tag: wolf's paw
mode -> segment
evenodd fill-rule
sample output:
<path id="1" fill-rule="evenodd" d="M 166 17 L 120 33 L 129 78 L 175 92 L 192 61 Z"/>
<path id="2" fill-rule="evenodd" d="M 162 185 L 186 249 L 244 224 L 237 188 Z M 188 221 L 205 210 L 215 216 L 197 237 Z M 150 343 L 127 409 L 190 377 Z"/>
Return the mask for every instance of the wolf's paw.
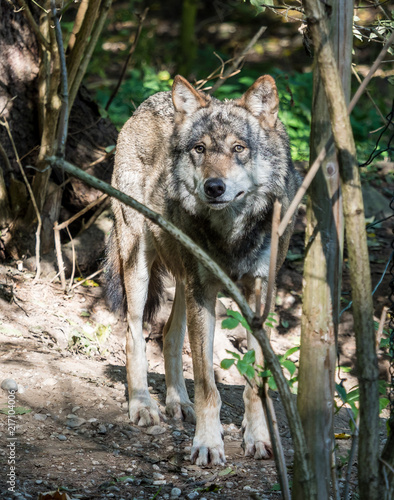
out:
<path id="1" fill-rule="evenodd" d="M 139 399 L 134 399 L 129 402 L 129 417 L 132 423 L 141 426 L 147 427 L 160 424 L 160 420 L 163 417 L 160 411 L 156 402 L 149 398 L 143 400 Z"/>
<path id="2" fill-rule="evenodd" d="M 191 463 L 199 466 L 212 465 L 222 465 L 226 463 L 224 451 L 224 447 L 223 442 L 217 443 L 216 445 L 210 444 L 211 445 L 196 442 L 196 439 L 194 439 L 193 444 L 191 451 Z"/>
<path id="3" fill-rule="evenodd" d="M 196 416 L 194 411 L 193 404 L 189 402 L 174 402 L 166 404 L 166 413 L 168 417 L 180 420 L 183 420 L 187 422 L 194 423 L 196 422 Z"/>
<path id="4" fill-rule="evenodd" d="M 267 459 L 272 458 L 273 454 L 270 439 L 267 431 L 261 432 L 261 427 L 260 429 L 253 425 L 249 425 L 245 420 L 242 427 L 243 431 L 243 441 L 242 446 L 244 450 L 244 455 L 247 456 L 253 457 L 256 459 Z"/>

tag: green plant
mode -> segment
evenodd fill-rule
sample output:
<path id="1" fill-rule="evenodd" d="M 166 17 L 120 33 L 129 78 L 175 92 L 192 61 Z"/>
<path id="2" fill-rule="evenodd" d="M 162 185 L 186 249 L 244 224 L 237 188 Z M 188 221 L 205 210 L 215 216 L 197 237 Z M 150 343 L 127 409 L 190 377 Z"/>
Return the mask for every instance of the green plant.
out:
<path id="1" fill-rule="evenodd" d="M 241 357 L 241 355 L 232 351 L 226 350 L 227 353 L 231 354 L 232 358 L 227 358 L 221 361 L 221 368 L 228 369 L 234 365 L 238 370 L 240 374 L 252 380 L 257 376 L 262 379 L 267 379 L 268 386 L 273 390 L 277 390 L 277 386 L 270 370 L 255 363 L 255 350 L 250 350 Z M 294 376 L 297 368 L 295 363 L 288 359 L 291 355 L 298 351 L 298 346 L 290 349 L 283 355 L 277 355 L 278 359 L 282 367 L 285 368 L 289 375 L 288 382 L 294 394 L 296 391 L 297 376 Z M 222 321 L 222 328 L 231 329 L 235 328 L 241 323 L 248 331 L 252 331 L 245 319 L 239 312 L 227 309 L 227 313 L 228 317 Z M 265 324 L 268 327 L 273 328 L 273 323 L 277 323 L 275 317 L 276 313 L 270 313 Z"/>
<path id="2" fill-rule="evenodd" d="M 335 401 L 336 414 L 342 408 L 346 405 L 351 412 L 350 417 L 349 425 L 352 431 L 354 431 L 354 424 L 357 419 L 359 411 L 359 400 L 360 396 L 359 391 L 359 386 L 357 385 L 353 386 L 348 392 L 342 384 L 336 384 L 336 391 L 338 395 L 340 400 L 340 404 Z M 381 395 L 379 399 L 379 413 L 387 407 L 389 403 L 389 401 L 386 395 L 388 385 L 386 381 L 380 379 L 379 384 L 379 391 Z M 341 367 L 341 370 L 346 372 L 351 369 L 348 367 Z"/>

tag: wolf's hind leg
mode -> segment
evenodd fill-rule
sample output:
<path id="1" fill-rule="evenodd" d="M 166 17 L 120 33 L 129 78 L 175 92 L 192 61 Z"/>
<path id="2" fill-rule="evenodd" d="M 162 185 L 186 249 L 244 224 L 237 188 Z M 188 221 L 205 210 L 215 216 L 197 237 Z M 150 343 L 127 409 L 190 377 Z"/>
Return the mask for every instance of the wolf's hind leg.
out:
<path id="1" fill-rule="evenodd" d="M 141 238 L 134 251 L 129 254 L 128 262 L 123 265 L 125 287 L 127 299 L 127 317 L 128 325 L 126 343 L 126 362 L 129 400 L 129 417 L 132 422 L 141 426 L 148 426 L 160 424 L 160 412 L 157 404 L 151 397 L 148 390 L 147 375 L 148 365 L 146 355 L 146 346 L 143 334 L 143 313 L 147 295 L 151 264 L 153 259 L 149 258 L 144 242 Z"/>
<path id="2" fill-rule="evenodd" d="M 251 385 L 247 384 L 244 390 L 243 396 L 245 407 L 245 412 L 242 425 L 243 431 L 243 444 L 245 456 L 251 456 L 257 459 L 267 459 L 272 457 L 272 448 L 266 419 L 261 400 L 258 394 L 258 389 L 254 381 Z M 264 362 L 260 346 L 255 338 L 248 332 L 247 334 L 248 346 L 248 350 L 254 349 L 256 357 L 256 364 L 262 366 Z"/>
<path id="3" fill-rule="evenodd" d="M 165 371 L 167 391 L 166 402 L 166 412 L 169 417 L 185 420 L 191 422 L 195 422 L 195 415 L 193 407 L 188 395 L 183 374 L 182 350 L 184 341 L 186 326 L 186 309 L 183 283 L 177 281 L 175 295 L 171 314 L 164 329 L 164 353 Z"/>

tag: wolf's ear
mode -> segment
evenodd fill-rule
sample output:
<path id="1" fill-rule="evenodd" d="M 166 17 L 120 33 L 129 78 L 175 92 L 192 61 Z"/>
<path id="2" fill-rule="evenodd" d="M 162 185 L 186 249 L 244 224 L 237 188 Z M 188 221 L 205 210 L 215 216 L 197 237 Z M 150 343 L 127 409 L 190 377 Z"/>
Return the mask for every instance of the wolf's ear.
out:
<path id="1" fill-rule="evenodd" d="M 274 128 L 277 118 L 279 105 L 279 101 L 277 89 L 274 79 L 270 75 L 265 75 L 258 78 L 255 82 L 240 99 L 239 103 L 251 112 L 255 116 L 260 119 L 262 125 L 270 128 Z"/>
<path id="2" fill-rule="evenodd" d="M 174 80 L 172 88 L 172 99 L 176 111 L 187 115 L 191 115 L 201 107 L 207 107 L 210 101 L 210 96 L 204 94 L 196 90 L 186 79 L 179 75 L 177 75 Z"/>

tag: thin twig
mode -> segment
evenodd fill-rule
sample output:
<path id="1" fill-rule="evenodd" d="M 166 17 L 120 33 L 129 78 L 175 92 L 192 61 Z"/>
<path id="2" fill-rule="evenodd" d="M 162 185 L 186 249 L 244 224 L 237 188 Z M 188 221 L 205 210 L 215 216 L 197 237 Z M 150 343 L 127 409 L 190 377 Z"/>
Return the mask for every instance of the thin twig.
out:
<path id="1" fill-rule="evenodd" d="M 340 500 L 339 486 L 338 481 L 338 476 L 336 472 L 336 458 L 335 445 L 335 441 L 334 436 L 332 439 L 333 447 L 331 455 L 331 477 L 334 500 Z"/>
<path id="2" fill-rule="evenodd" d="M 5 170 L 9 173 L 13 173 L 13 169 L 9 160 L 8 156 L 5 151 L 1 143 L 0 144 L 0 154 L 2 157 L 4 161 L 5 165 Z"/>
<path id="3" fill-rule="evenodd" d="M 99 10 L 93 22 L 94 24 L 88 43 L 84 48 L 83 55 L 77 60 L 75 69 L 76 73 L 72 84 L 69 89 L 69 112 L 71 109 L 79 88 L 86 71 L 98 39 L 103 27 L 112 2 L 112 0 L 103 0 Z M 77 45 L 76 43 L 72 52 L 76 49 Z M 91 2 L 89 2 L 88 12 L 90 7 Z M 81 29 L 82 32 L 83 27 Z"/>
<path id="4" fill-rule="evenodd" d="M 39 42 L 47 51 L 51 51 L 51 48 L 49 42 L 45 38 L 41 32 L 39 27 L 36 22 L 30 10 L 30 9 L 25 0 L 18 0 L 18 2 L 26 17 Z"/>
<path id="5" fill-rule="evenodd" d="M 386 118 L 382 113 L 380 109 L 372 97 L 369 91 L 368 90 L 364 91 L 369 99 L 384 123 L 385 124 L 386 124 L 388 120 Z M 353 73 L 360 85 L 362 84 L 362 81 L 357 71 L 353 65 L 351 67 Z"/>
<path id="6" fill-rule="evenodd" d="M 262 26 L 253 37 L 238 57 L 234 58 L 232 63 L 224 73 L 222 77 L 221 75 L 209 92 L 211 94 L 215 92 L 218 88 L 224 84 L 226 80 L 230 77 L 233 72 L 236 71 L 246 56 L 262 35 L 267 29 L 265 26 Z"/>
<path id="7" fill-rule="evenodd" d="M 65 228 L 66 228 L 73 222 L 81 216 L 87 212 L 95 206 L 103 202 L 108 196 L 107 194 L 102 194 L 99 198 L 92 202 L 79 212 L 67 220 L 56 226 L 59 231 Z"/>
<path id="8" fill-rule="evenodd" d="M 66 288 L 65 270 L 64 263 L 62 255 L 61 247 L 60 234 L 57 221 L 55 221 L 54 226 L 54 236 L 55 246 L 58 264 L 59 274 L 60 274 L 61 286 L 64 291 Z"/>
<path id="9" fill-rule="evenodd" d="M 291 496 L 287 474 L 287 469 L 280 435 L 274 407 L 271 399 L 269 395 L 267 382 L 264 380 L 263 386 L 259 388 L 259 393 L 265 413 L 272 445 L 276 467 L 278 472 L 278 477 L 281 488 L 282 498 L 285 500 L 290 500 Z"/>
<path id="10" fill-rule="evenodd" d="M 75 248 L 74 241 L 72 237 L 68 227 L 66 229 L 69 237 L 70 239 L 72 250 L 72 270 L 69 285 L 68 292 L 70 292 L 72 288 L 75 272 L 76 256 L 75 252 Z"/>
<path id="11" fill-rule="evenodd" d="M 383 463 L 385 467 L 387 467 L 392 474 L 394 474 L 394 469 L 388 462 L 381 458 L 378 459 Z"/>
<path id="12" fill-rule="evenodd" d="M 382 310 L 380 321 L 376 336 L 376 349 L 379 350 L 381 338 L 383 333 L 384 326 L 389 308 L 388 306 L 384 306 Z"/>
<path id="13" fill-rule="evenodd" d="M 277 261 L 279 238 L 278 229 L 280 222 L 280 217 L 282 204 L 276 199 L 274 203 L 272 226 L 271 232 L 270 257 L 269 274 L 267 288 L 267 292 L 265 300 L 265 305 L 262 317 L 262 323 L 264 324 L 266 320 L 271 309 L 272 296 L 274 291 L 275 286 L 275 282 L 277 267 Z"/>
<path id="14" fill-rule="evenodd" d="M 64 157 L 68 128 L 68 100 L 69 96 L 68 91 L 68 82 L 67 69 L 64 49 L 62 33 L 56 7 L 55 0 L 51 0 L 51 10 L 55 28 L 56 39 L 58 46 L 58 50 L 60 61 L 61 85 L 61 95 L 62 105 L 58 123 L 57 138 L 57 156 Z"/>
<path id="15" fill-rule="evenodd" d="M 367 75 L 358 89 L 354 95 L 348 107 L 349 114 L 352 112 L 361 95 L 362 95 L 373 75 L 376 71 L 387 52 L 391 46 L 394 42 L 394 32 L 392 32 L 391 35 L 384 46 L 376 59 Z"/>
<path id="16" fill-rule="evenodd" d="M 40 238 L 42 223 L 41 216 L 35 199 L 34 194 L 26 175 L 20 160 L 16 146 L 11 132 L 8 122 L 5 117 L 3 122 L 0 122 L 6 129 L 12 145 L 16 159 L 18 165 L 27 188 L 29 192 L 36 215 L 37 219 L 36 240 L 36 245 L 35 249 L 36 253 L 36 270 L 35 281 L 39 280 L 41 270 L 40 259 Z"/>
<path id="17" fill-rule="evenodd" d="M 358 441 L 359 433 L 359 423 L 360 417 L 358 413 L 356 421 L 355 429 L 352 438 L 352 443 L 351 448 L 349 454 L 349 458 L 346 472 L 345 481 L 345 485 L 343 495 L 344 500 L 348 500 L 349 494 L 349 489 L 351 473 Z"/>
<path id="18" fill-rule="evenodd" d="M 257 277 L 255 281 L 255 311 L 256 317 L 260 317 L 261 315 L 261 310 L 262 290 L 262 279 L 261 277 Z"/>
<path id="19" fill-rule="evenodd" d="M 149 10 L 148 6 L 144 11 L 139 18 L 139 22 L 136 34 L 133 42 L 130 48 L 117 83 L 105 107 L 105 111 L 109 111 L 108 110 L 120 87 L 123 80 L 129 63 L 131 58 L 134 53 L 137 46 L 145 19 Z"/>
<path id="20" fill-rule="evenodd" d="M 301 185 L 282 220 L 278 230 L 279 236 L 282 236 L 286 228 L 302 199 L 302 198 L 309 187 L 334 142 L 332 134 L 310 168 Z M 394 32 L 393 32 L 372 66 L 371 69 L 356 92 L 348 107 L 349 114 L 351 113 L 379 65 L 381 60 L 383 59 L 394 40 Z"/>
<path id="21" fill-rule="evenodd" d="M 98 218 L 109 205 L 110 203 L 110 199 L 108 196 L 89 219 L 85 224 L 84 220 L 83 218 L 81 228 L 77 235 L 78 236 L 83 232 L 87 230 Z"/>
<path id="22" fill-rule="evenodd" d="M 82 285 L 87 281 L 92 279 L 103 272 L 105 268 L 101 268 L 87 277 L 80 281 L 79 281 L 71 286 L 71 289 L 74 289 Z"/>

